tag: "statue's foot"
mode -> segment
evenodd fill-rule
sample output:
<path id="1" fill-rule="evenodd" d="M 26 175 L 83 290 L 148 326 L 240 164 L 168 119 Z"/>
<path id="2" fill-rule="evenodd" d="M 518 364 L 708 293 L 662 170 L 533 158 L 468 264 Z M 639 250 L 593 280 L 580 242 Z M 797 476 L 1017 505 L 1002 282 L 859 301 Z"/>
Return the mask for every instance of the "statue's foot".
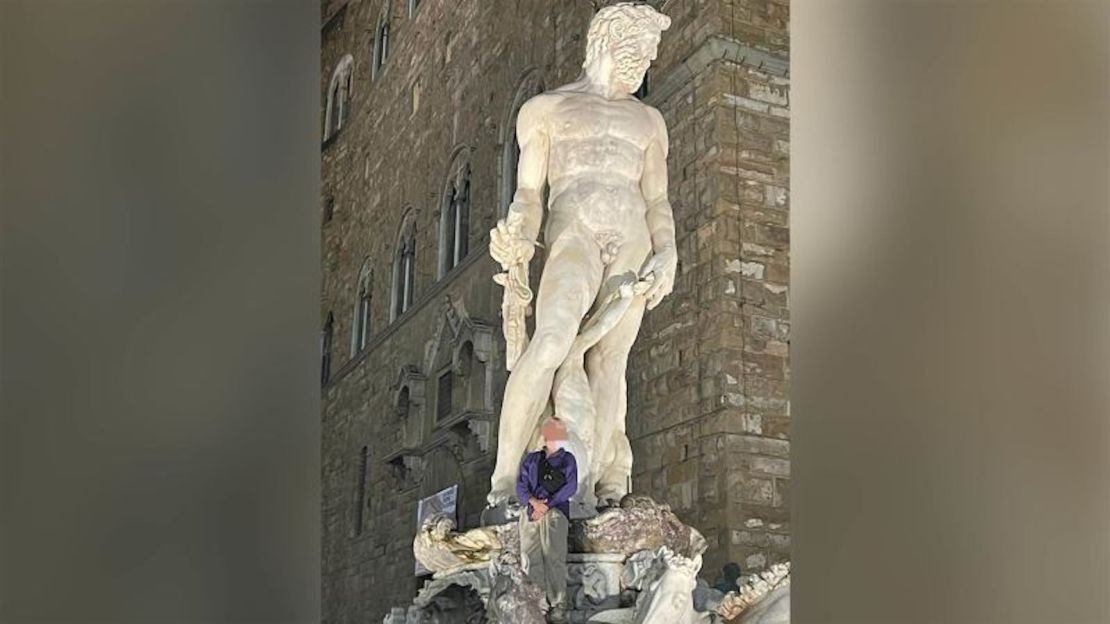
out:
<path id="1" fill-rule="evenodd" d="M 614 486 L 605 487 L 604 485 L 599 484 L 597 491 L 597 497 L 599 501 L 599 508 L 604 507 L 618 507 L 620 502 L 627 493 L 622 485 L 618 487 Z"/>
<path id="2" fill-rule="evenodd" d="M 512 483 L 506 484 L 499 484 L 495 483 L 487 496 L 487 503 L 489 507 L 495 507 L 513 500 L 515 500 L 515 488 Z"/>
<path id="3" fill-rule="evenodd" d="M 546 613 L 546 619 L 549 624 L 567 624 L 568 622 L 566 611 L 566 608 L 562 605 L 555 605 Z"/>
<path id="4" fill-rule="evenodd" d="M 501 524 L 518 519 L 521 512 L 521 508 L 514 491 L 507 493 L 503 491 L 492 490 L 487 497 L 487 507 L 482 511 L 480 523 L 484 526 Z"/>
<path id="5" fill-rule="evenodd" d="M 602 512 L 609 509 L 614 509 L 620 507 L 620 499 L 608 498 L 600 498 L 597 505 L 598 512 Z"/>

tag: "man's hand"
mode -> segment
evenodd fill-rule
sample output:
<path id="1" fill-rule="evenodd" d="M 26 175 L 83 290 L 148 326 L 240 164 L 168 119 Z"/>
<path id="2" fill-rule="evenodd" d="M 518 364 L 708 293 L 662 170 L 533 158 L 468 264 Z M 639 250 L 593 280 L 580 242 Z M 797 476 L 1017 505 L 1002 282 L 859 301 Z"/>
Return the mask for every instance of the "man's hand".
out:
<path id="1" fill-rule="evenodd" d="M 527 264 L 531 259 L 535 251 L 536 243 L 524 236 L 521 225 L 524 217 L 519 213 L 510 209 L 508 217 L 498 220 L 496 227 L 490 231 L 490 255 L 507 270 L 511 266 L 519 264 Z"/>
<path id="2" fill-rule="evenodd" d="M 645 264 L 640 273 L 641 279 L 645 279 L 650 275 L 653 280 L 645 295 L 647 299 L 647 309 L 654 309 L 663 298 L 672 292 L 677 268 L 677 254 L 674 247 L 665 247 L 657 250 L 654 254 Z"/>
<path id="3" fill-rule="evenodd" d="M 532 509 L 531 520 L 536 521 L 540 520 L 548 512 L 549 508 L 545 500 L 538 499 L 533 497 L 530 501 Z"/>

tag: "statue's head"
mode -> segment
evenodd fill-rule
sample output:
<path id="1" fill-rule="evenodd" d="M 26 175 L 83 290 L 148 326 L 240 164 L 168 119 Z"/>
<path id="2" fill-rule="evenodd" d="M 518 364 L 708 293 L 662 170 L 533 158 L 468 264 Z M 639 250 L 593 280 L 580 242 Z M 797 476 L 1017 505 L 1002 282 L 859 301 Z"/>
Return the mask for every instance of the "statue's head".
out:
<path id="1" fill-rule="evenodd" d="M 446 514 L 438 512 L 425 518 L 421 527 L 424 532 L 437 539 L 442 539 L 455 528 L 454 520 Z"/>
<path id="2" fill-rule="evenodd" d="M 648 5 L 621 2 L 601 9 L 593 18 L 588 29 L 586 55 L 584 66 L 587 73 L 602 72 L 601 79 L 608 81 L 629 94 L 638 90 L 651 61 L 655 59 L 662 31 L 670 26 L 670 18 L 660 13 Z"/>

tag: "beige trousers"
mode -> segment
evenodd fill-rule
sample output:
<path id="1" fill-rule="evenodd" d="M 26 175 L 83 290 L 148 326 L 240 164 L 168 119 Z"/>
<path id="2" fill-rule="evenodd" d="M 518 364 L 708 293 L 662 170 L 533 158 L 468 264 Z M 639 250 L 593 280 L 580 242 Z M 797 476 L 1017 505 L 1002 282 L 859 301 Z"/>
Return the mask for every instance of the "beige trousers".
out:
<path id="1" fill-rule="evenodd" d="M 552 606 L 565 606 L 567 586 L 567 573 L 566 562 L 568 543 L 568 519 L 559 510 L 551 509 L 538 521 L 528 520 L 526 507 L 520 515 L 520 541 L 522 569 L 528 577 L 545 591 L 548 603 Z"/>

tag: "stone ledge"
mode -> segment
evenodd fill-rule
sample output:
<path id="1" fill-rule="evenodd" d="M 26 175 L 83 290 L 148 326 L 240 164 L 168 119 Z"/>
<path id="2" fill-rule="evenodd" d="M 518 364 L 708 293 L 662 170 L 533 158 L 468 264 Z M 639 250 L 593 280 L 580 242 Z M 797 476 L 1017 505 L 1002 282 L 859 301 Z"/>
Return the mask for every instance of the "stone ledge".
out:
<path id="1" fill-rule="evenodd" d="M 716 61 L 724 60 L 743 65 L 778 77 L 789 77 L 789 58 L 771 52 L 743 44 L 736 40 L 719 35 L 715 35 L 707 39 L 703 44 L 681 63 L 671 71 L 645 99 L 646 103 L 656 106 L 669 99 L 685 85 Z"/>

